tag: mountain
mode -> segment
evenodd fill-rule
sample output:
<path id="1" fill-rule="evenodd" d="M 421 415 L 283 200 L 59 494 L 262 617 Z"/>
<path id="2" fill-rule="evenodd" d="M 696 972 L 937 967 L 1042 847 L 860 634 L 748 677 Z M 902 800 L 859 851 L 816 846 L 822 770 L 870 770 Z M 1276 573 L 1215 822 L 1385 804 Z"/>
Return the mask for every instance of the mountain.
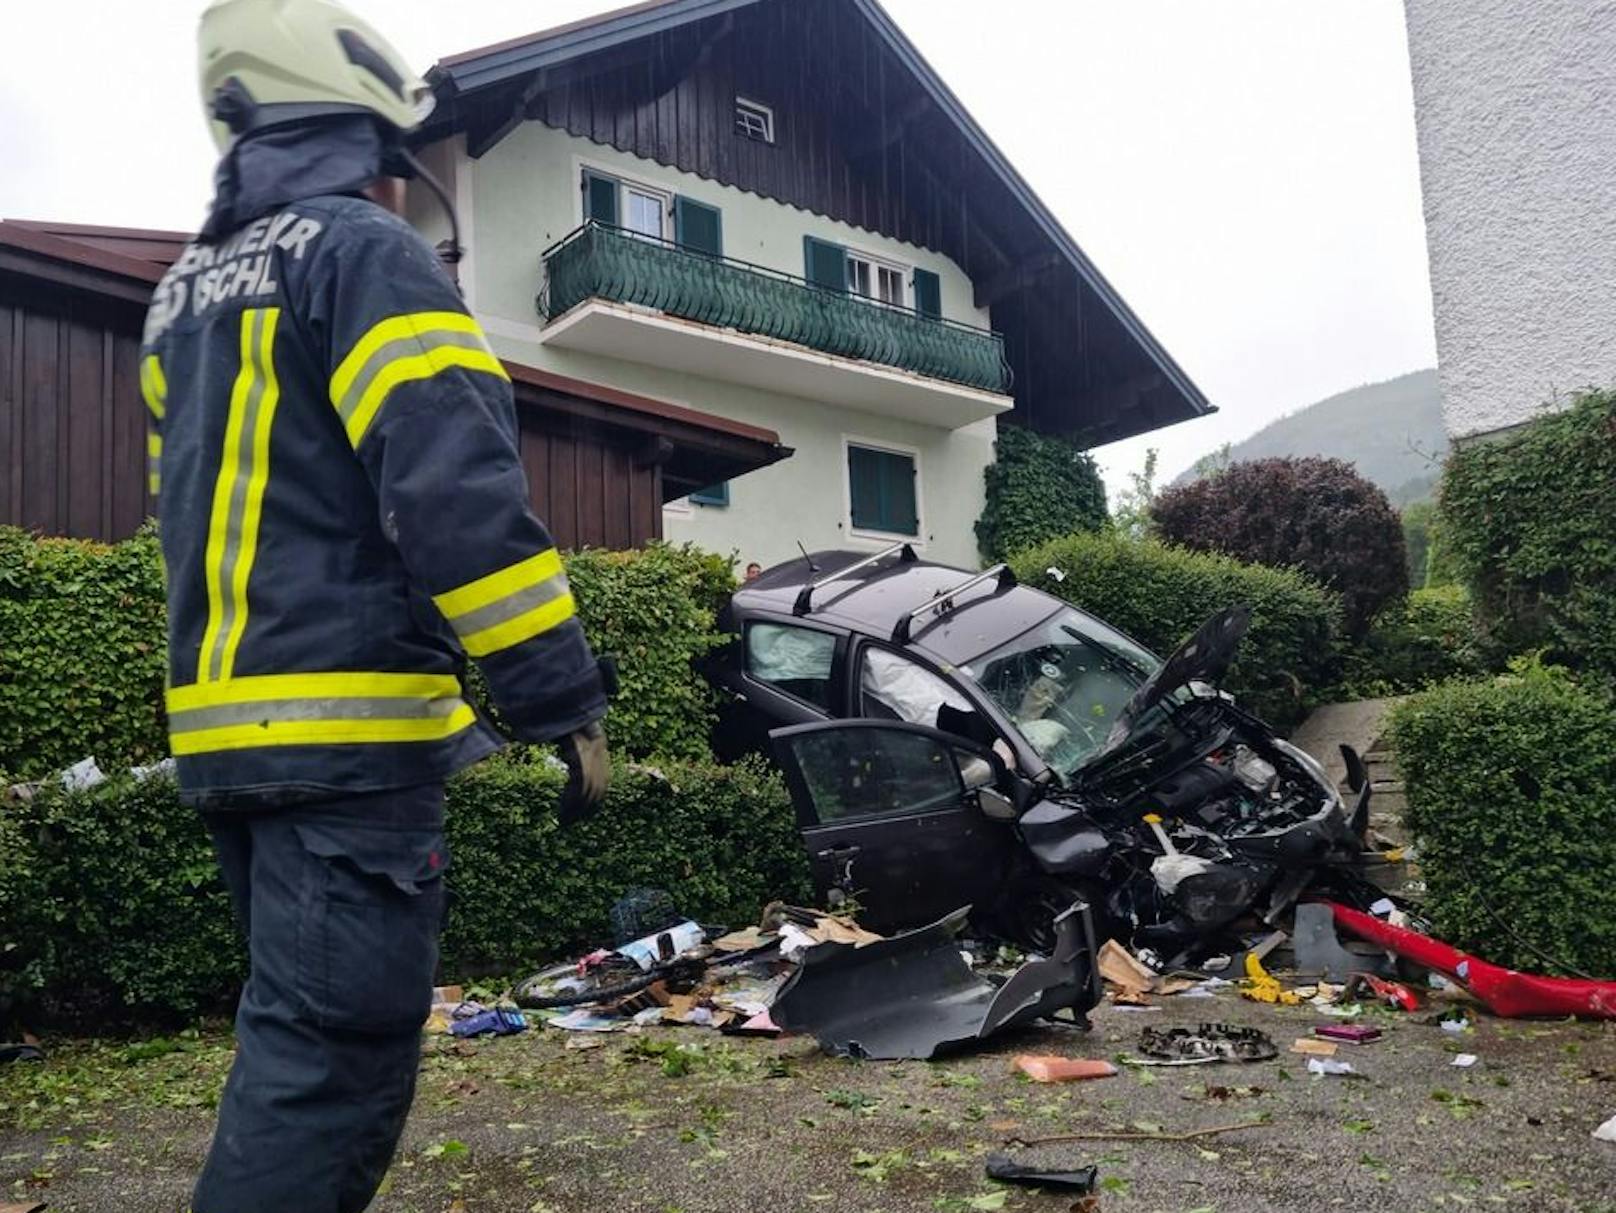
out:
<path id="1" fill-rule="evenodd" d="M 1348 390 L 1292 412 L 1228 448 L 1228 461 L 1241 461 L 1271 457 L 1320 455 L 1353 462 L 1361 474 L 1378 485 L 1397 507 L 1428 497 L 1434 490 L 1447 449 L 1436 370 L 1428 369 Z M 1185 482 L 1198 474 L 1191 470 L 1177 479 Z M 1221 452 L 1213 461 L 1224 463 Z"/>

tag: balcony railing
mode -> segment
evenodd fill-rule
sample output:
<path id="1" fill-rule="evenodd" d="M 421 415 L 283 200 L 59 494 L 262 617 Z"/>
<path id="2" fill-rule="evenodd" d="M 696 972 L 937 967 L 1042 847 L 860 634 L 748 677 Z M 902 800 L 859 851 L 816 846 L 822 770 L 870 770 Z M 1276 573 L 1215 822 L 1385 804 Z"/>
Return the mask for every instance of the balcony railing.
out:
<path id="1" fill-rule="evenodd" d="M 1001 395 L 1011 392 L 1011 375 L 1000 334 L 950 321 L 923 317 L 910 310 L 821 287 L 806 280 L 752 264 L 686 250 L 674 244 L 590 220 L 544 253 L 548 281 L 537 301 L 541 316 L 553 321 L 589 298 L 638 305 L 692 321 L 800 345 L 828 354 L 871 362 Z"/>

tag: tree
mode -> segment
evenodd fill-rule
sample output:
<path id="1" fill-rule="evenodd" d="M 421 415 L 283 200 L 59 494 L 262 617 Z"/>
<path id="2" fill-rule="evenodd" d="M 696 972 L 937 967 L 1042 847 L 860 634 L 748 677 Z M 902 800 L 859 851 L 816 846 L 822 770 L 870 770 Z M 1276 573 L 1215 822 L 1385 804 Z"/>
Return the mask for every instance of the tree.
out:
<path id="1" fill-rule="evenodd" d="M 985 509 L 975 528 L 980 550 L 989 561 L 1003 560 L 1012 553 L 1068 533 L 1099 530 L 1107 521 L 1104 486 L 1093 458 L 1066 439 L 1038 434 L 1019 426 L 1005 425 L 999 432 L 995 445 L 995 462 L 984 470 L 986 493 Z"/>
<path id="2" fill-rule="evenodd" d="M 1221 552 L 1244 561 L 1301 568 L 1342 596 L 1347 633 L 1360 636 L 1383 605 L 1407 594 L 1410 580 L 1402 523 L 1383 492 L 1342 460 L 1308 457 L 1237 462 L 1211 477 L 1168 489 L 1155 500 L 1151 514 L 1162 539 L 1198 550 Z"/>

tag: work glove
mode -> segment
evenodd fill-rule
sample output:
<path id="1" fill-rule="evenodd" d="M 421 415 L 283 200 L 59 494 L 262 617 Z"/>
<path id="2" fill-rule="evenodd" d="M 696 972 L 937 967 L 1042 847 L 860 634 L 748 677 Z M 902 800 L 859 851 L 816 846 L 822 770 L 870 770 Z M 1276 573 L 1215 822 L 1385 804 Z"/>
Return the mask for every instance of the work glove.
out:
<path id="1" fill-rule="evenodd" d="M 594 813 L 604 800 L 610 783 L 610 763 L 605 730 L 599 721 L 593 721 L 563 738 L 559 744 L 559 756 L 567 767 L 568 777 L 559 805 L 559 821 L 564 827 L 585 819 Z"/>

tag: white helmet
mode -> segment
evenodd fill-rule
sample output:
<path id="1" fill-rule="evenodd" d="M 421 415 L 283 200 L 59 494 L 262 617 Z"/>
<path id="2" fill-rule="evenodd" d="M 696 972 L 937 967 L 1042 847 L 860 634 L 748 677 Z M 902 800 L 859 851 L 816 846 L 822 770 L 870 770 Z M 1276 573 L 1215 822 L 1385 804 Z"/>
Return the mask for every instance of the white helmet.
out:
<path id="1" fill-rule="evenodd" d="M 199 31 L 199 72 L 203 101 L 216 142 L 222 152 L 241 132 L 333 113 L 368 112 L 406 133 L 416 128 L 430 112 L 435 101 L 429 86 L 374 29 L 335 0 L 213 0 L 202 14 Z"/>

